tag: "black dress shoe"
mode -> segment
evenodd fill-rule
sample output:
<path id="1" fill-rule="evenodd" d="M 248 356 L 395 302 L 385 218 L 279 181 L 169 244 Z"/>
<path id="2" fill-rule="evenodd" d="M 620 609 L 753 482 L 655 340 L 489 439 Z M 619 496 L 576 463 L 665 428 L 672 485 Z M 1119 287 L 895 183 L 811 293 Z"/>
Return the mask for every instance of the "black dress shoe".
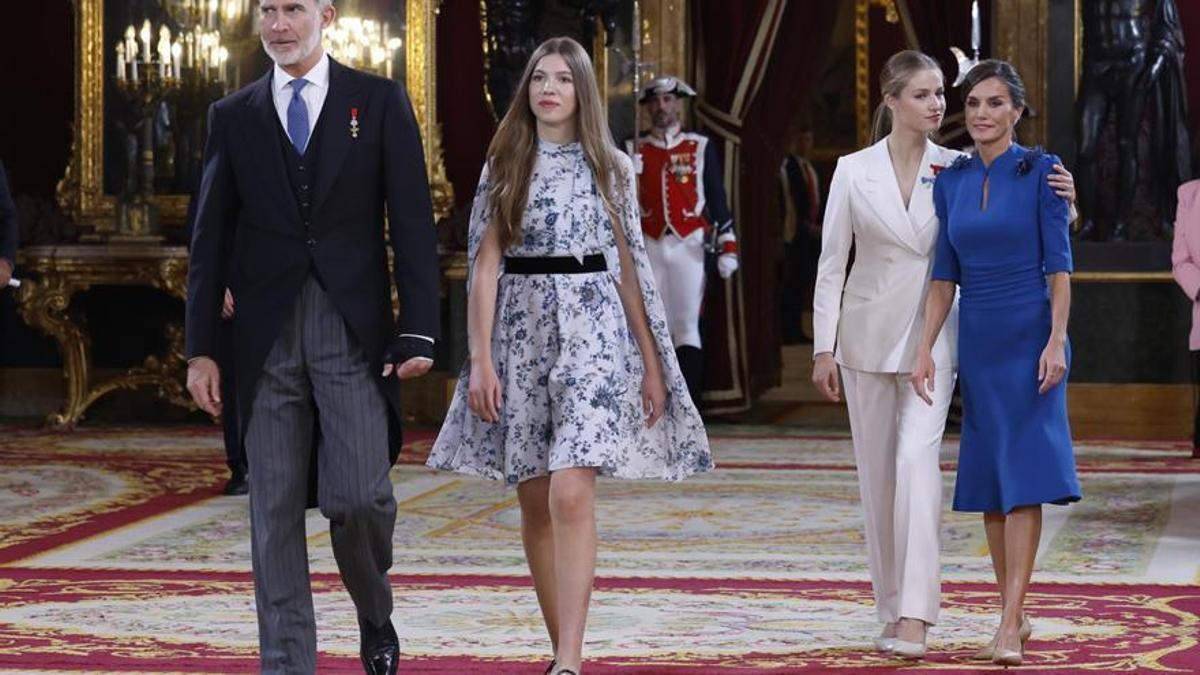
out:
<path id="1" fill-rule="evenodd" d="M 246 495 L 248 492 L 248 483 L 245 471 L 233 471 L 231 476 L 222 491 L 226 495 Z"/>
<path id="2" fill-rule="evenodd" d="M 361 654 L 364 672 L 370 675 L 396 675 L 398 666 L 399 654 L 399 647 L 397 643 L 379 645 L 370 652 L 365 652 Z"/>
<path id="3" fill-rule="evenodd" d="M 361 649 L 360 656 L 365 672 L 369 675 L 396 675 L 399 657 L 399 650 L 398 637 L 389 619 L 383 627 L 373 627 L 360 618 Z"/>

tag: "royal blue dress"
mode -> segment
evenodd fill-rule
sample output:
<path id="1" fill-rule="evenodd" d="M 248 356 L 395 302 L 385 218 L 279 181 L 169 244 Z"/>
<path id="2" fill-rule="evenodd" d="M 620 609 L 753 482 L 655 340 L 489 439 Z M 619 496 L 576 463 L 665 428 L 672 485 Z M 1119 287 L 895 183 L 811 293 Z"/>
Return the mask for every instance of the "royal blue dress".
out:
<path id="1" fill-rule="evenodd" d="M 1045 274 L 1072 271 L 1067 202 L 1054 194 L 1046 179 L 1058 157 L 1014 145 L 986 167 L 978 156 L 964 157 L 939 175 L 933 193 L 940 226 L 932 278 L 959 284 L 959 376 L 963 405 L 963 424 L 953 509 L 959 511 L 1007 513 L 1017 507 L 1047 503 L 1066 504 L 1080 499 L 1066 405 L 1066 379 L 1044 394 L 1038 394 L 1038 364 L 1051 332 L 1051 307 Z M 984 180 L 989 181 L 987 205 L 983 205 Z M 1071 354 L 1068 342 L 1067 359 L 1069 369 Z"/>

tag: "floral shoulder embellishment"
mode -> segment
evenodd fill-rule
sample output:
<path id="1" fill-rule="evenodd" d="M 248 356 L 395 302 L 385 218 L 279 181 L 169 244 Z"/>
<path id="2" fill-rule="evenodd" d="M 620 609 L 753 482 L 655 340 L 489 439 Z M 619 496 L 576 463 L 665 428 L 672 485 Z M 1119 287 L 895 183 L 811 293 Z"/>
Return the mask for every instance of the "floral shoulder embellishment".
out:
<path id="1" fill-rule="evenodd" d="M 960 170 L 966 167 L 970 163 L 974 156 L 969 154 L 964 154 L 957 157 L 953 163 L 949 166 L 949 170 L 954 171 Z"/>
<path id="2" fill-rule="evenodd" d="M 1035 165 L 1040 158 L 1046 155 L 1045 151 L 1039 146 L 1026 150 L 1017 164 L 1016 169 L 1017 175 L 1022 176 L 1029 172 L 1031 168 Z"/>

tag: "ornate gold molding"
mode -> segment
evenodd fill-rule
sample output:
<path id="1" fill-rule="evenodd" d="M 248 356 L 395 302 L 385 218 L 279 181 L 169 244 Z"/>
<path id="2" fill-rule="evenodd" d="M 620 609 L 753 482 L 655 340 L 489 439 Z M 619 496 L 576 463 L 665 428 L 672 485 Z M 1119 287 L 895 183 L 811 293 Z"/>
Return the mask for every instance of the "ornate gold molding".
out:
<path id="1" fill-rule="evenodd" d="M 114 223 L 116 200 L 114 196 L 104 194 L 104 51 L 101 46 L 105 44 L 103 32 L 104 0 L 73 0 L 76 33 L 74 66 L 76 87 L 75 96 L 75 120 L 72 127 L 71 151 L 66 170 L 56 189 L 56 198 L 60 208 L 78 223 L 94 226 L 101 230 L 111 229 Z M 155 198 L 162 216 L 167 222 L 182 222 L 186 215 L 188 195 L 163 195 Z"/>
<path id="2" fill-rule="evenodd" d="M 855 91 L 856 135 L 857 147 L 864 147 L 870 138 L 870 94 L 869 71 L 869 11 L 872 0 L 856 0 L 854 24 L 855 42 Z"/>
<path id="3" fill-rule="evenodd" d="M 688 6 L 684 0 L 640 0 L 640 62 L 642 66 L 641 77 L 646 81 L 665 75 L 677 76 L 694 85 L 691 70 L 688 15 Z"/>
<path id="4" fill-rule="evenodd" d="M 437 17 L 442 0 L 406 0 L 406 85 L 425 144 L 426 165 L 432 192 L 435 216 L 440 219 L 449 215 L 454 205 L 453 188 L 446 174 L 441 146 L 441 128 L 437 121 L 436 58 L 436 47 Z"/>
<path id="5" fill-rule="evenodd" d="M 1072 282 L 1079 283 L 1176 283 L 1172 273 L 1168 271 L 1117 272 L 1083 271 L 1077 271 L 1071 275 Z"/>
<path id="6" fill-rule="evenodd" d="M 97 285 L 144 286 L 159 289 L 180 300 L 186 300 L 187 252 L 184 247 L 110 246 L 27 247 L 20 252 L 20 268 L 37 274 L 37 281 L 26 281 L 19 290 L 19 310 L 26 323 L 54 338 L 58 345 L 63 362 L 66 396 L 63 409 L 49 416 L 47 422 L 52 426 L 75 426 L 98 399 L 114 391 L 149 387 L 155 389 L 157 396 L 181 407 L 196 409 L 187 393 L 182 376 L 186 369 L 183 328 L 177 324 L 167 324 L 166 333 L 168 347 L 165 355 L 148 355 L 141 366 L 131 368 L 119 376 L 95 383 L 91 379 L 90 354 L 91 341 L 84 325 L 75 321 L 68 312 L 72 297 Z"/>
<path id="7" fill-rule="evenodd" d="M 993 49 L 996 57 L 1012 63 L 1020 74 L 1025 84 L 1027 101 L 1035 116 L 1027 116 L 1018 126 L 1021 143 L 1025 145 L 1045 145 L 1047 116 L 1044 108 L 1047 100 L 1047 33 L 1048 5 L 1047 0 L 1007 0 L 992 3 L 993 21 Z"/>

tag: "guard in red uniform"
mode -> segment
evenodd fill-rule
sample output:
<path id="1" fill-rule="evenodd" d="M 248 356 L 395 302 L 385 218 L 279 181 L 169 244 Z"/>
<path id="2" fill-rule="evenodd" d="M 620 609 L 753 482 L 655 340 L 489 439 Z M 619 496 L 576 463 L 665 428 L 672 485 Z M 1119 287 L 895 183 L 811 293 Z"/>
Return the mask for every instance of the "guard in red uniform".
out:
<path id="1" fill-rule="evenodd" d="M 695 91 L 677 77 L 656 78 L 642 91 L 639 100 L 652 123 L 651 131 L 640 136 L 637 143 L 626 142 L 638 173 L 642 226 L 649 258 L 665 308 L 669 328 L 682 371 L 694 403 L 699 407 L 702 382 L 703 357 L 699 322 L 705 287 L 705 252 L 715 256 L 718 275 L 727 280 L 738 268 L 737 242 L 733 222 L 726 197 L 715 147 L 705 135 L 681 130 L 680 120 L 685 99 L 695 96 Z"/>

